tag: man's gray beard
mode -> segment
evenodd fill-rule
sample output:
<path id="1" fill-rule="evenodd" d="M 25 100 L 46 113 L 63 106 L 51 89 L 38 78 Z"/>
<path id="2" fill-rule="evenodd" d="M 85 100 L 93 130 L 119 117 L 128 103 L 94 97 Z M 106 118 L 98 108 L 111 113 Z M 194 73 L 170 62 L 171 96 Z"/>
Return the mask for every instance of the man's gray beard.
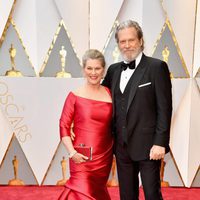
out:
<path id="1" fill-rule="evenodd" d="M 138 55 L 136 56 L 134 56 L 130 59 L 129 59 L 125 56 L 122 54 L 122 57 L 124 61 L 128 63 L 136 59 Z"/>
<path id="2" fill-rule="evenodd" d="M 136 55 L 134 55 L 129 59 L 121 53 L 121 55 L 124 61 L 128 63 L 136 59 L 140 53 L 141 52 L 143 51 L 141 50 L 142 51 L 138 51 Z"/>

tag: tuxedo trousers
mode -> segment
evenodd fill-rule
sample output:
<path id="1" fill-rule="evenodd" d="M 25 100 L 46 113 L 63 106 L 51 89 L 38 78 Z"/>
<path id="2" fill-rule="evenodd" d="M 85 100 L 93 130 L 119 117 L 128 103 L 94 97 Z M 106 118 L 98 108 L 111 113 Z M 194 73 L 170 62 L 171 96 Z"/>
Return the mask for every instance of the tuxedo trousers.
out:
<path id="1" fill-rule="evenodd" d="M 127 146 L 115 141 L 115 152 L 117 164 L 117 168 L 119 183 L 120 196 L 120 200 L 139 200 L 139 172 L 140 174 L 143 188 L 145 197 L 145 200 L 162 200 L 161 188 L 160 179 L 160 171 L 161 161 L 159 160 L 149 160 L 133 161 L 130 157 L 127 150 Z"/>

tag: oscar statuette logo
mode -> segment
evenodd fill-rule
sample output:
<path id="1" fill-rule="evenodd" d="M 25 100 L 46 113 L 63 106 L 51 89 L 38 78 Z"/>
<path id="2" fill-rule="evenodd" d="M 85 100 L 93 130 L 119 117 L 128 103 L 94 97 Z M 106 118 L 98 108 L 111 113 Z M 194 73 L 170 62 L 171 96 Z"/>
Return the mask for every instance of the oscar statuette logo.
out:
<path id="1" fill-rule="evenodd" d="M 15 60 L 16 54 L 16 50 L 13 46 L 13 44 L 11 44 L 11 46 L 9 50 L 10 57 L 11 63 L 11 70 L 6 71 L 6 72 L 5 76 L 14 77 L 21 77 L 23 76 L 21 72 L 17 70 L 16 69 Z"/>
<path id="2" fill-rule="evenodd" d="M 15 155 L 13 160 L 12 161 L 14 172 L 14 178 L 15 179 L 9 180 L 8 185 L 16 185 L 14 186 L 20 185 L 24 185 L 24 182 L 22 180 L 18 179 L 18 172 L 19 162 L 16 155 Z"/>
<path id="3" fill-rule="evenodd" d="M 164 61 L 167 63 L 168 63 L 168 59 L 169 59 L 170 52 L 167 45 L 166 47 L 165 45 L 165 47 L 162 52 L 163 60 Z"/>
<path id="4" fill-rule="evenodd" d="M 114 155 L 113 158 L 111 170 L 111 177 L 109 181 L 108 179 L 107 185 L 108 187 L 117 186 L 118 186 L 118 181 L 116 177 L 116 159 Z"/>
<path id="5" fill-rule="evenodd" d="M 165 45 L 165 47 L 162 52 L 163 62 L 164 60 L 167 64 L 168 63 L 170 52 L 168 48 L 169 47 Z M 172 73 L 171 71 L 170 76 L 171 78 L 175 78 L 174 77 Z"/>
<path id="6" fill-rule="evenodd" d="M 58 181 L 56 185 L 65 185 L 65 184 L 67 180 L 66 176 L 67 168 L 67 162 L 64 156 L 63 157 L 63 158 L 60 163 L 61 165 L 62 170 L 62 174 L 63 178 L 62 179 Z"/>
<path id="7" fill-rule="evenodd" d="M 66 59 L 67 52 L 64 48 L 64 46 L 62 46 L 60 51 L 59 51 L 61 63 L 61 66 L 62 70 L 56 74 L 56 77 L 59 78 L 71 78 L 71 74 L 65 71 Z"/>
<path id="8" fill-rule="evenodd" d="M 119 61 L 120 52 L 118 48 L 118 47 L 117 45 L 112 53 L 113 59 L 114 64 L 115 63 Z"/>
<path id="9" fill-rule="evenodd" d="M 165 163 L 164 159 L 161 159 L 161 164 L 160 173 L 161 187 L 169 187 L 169 183 L 166 181 L 164 181 L 163 177 L 164 179 L 164 168 L 166 163 Z"/>

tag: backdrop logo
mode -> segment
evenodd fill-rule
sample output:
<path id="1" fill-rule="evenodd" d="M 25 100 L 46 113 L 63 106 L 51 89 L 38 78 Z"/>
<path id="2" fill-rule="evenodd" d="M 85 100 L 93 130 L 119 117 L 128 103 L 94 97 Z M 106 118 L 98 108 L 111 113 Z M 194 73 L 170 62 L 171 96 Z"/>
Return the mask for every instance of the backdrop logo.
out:
<path id="1" fill-rule="evenodd" d="M 21 143 L 23 143 L 27 141 L 29 138 L 30 140 L 32 136 L 29 131 L 28 127 L 24 122 L 23 111 L 24 111 L 23 107 L 16 104 L 14 100 L 14 96 L 13 95 L 9 93 L 9 89 L 8 85 L 4 82 L 0 81 L 0 105 L 4 111 L 16 135 L 16 136 Z"/>

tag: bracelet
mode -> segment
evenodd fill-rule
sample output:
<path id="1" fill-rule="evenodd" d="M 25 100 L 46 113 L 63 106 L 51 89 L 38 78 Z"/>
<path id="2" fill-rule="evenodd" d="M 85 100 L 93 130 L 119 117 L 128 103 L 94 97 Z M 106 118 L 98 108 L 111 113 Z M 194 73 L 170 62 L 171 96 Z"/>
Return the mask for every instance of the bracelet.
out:
<path id="1" fill-rule="evenodd" d="M 69 154 L 69 158 L 71 158 L 78 152 L 75 150 L 70 153 Z"/>

